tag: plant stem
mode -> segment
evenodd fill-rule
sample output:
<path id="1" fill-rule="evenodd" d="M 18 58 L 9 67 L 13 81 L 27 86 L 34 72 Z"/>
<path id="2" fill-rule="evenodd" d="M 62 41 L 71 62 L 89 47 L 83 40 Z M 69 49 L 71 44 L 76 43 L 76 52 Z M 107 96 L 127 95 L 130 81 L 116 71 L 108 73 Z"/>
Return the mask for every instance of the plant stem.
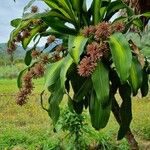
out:
<path id="1" fill-rule="evenodd" d="M 125 138 L 127 139 L 128 143 L 130 146 L 131 150 L 139 150 L 138 144 L 134 137 L 134 136 L 131 131 L 129 127 L 129 129 L 127 133 L 126 132 Z M 115 96 L 112 100 L 112 111 L 115 118 L 119 125 L 121 124 L 120 109 L 120 108 L 115 98 Z"/>

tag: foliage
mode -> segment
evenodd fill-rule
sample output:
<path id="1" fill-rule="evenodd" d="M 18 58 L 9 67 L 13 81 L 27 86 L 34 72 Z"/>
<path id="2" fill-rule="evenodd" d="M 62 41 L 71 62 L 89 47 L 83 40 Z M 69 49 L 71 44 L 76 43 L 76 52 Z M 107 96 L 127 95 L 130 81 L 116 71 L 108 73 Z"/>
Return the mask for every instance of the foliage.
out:
<path id="1" fill-rule="evenodd" d="M 32 82 L 32 78 L 38 78 L 43 76 L 46 69 L 45 85 L 41 95 L 41 104 L 44 102 L 42 97 L 46 88 L 50 92 L 50 96 L 48 100 L 49 108 L 42 107 L 46 110 L 53 121 L 53 125 L 55 126 L 59 118 L 60 112 L 59 106 L 65 94 L 68 95 L 69 103 L 69 107 L 73 109 L 77 114 L 81 114 L 84 108 L 89 108 L 89 112 L 91 119 L 92 126 L 97 130 L 104 128 L 107 124 L 109 119 L 112 106 L 112 101 L 115 100 L 114 97 L 118 89 L 122 100 L 122 103 L 118 115 L 121 120 L 120 127 L 118 135 L 118 139 L 122 139 L 130 128 L 130 124 L 132 119 L 132 104 L 131 97 L 137 95 L 138 91 L 142 88 L 143 82 L 148 85 L 148 80 L 143 79 L 144 73 L 148 76 L 148 60 L 144 57 L 140 57 L 140 50 L 131 39 L 126 38 L 126 34 L 129 33 L 131 26 L 136 26 L 139 32 L 143 28 L 143 24 L 141 23 L 140 16 L 148 16 L 149 13 L 144 13 L 141 15 L 134 15 L 133 10 L 120 0 L 113 1 L 109 0 L 93 0 L 89 10 L 86 6 L 86 0 L 81 0 L 77 2 L 73 0 L 51 1 L 53 0 L 43 0 L 49 7 L 50 9 L 40 14 L 35 7 L 32 7 L 31 13 L 27 13 L 28 8 L 35 2 L 33 0 L 25 7 L 22 19 L 13 20 L 12 25 L 16 28 L 12 31 L 8 45 L 8 52 L 11 56 L 14 52 L 16 47 L 16 42 L 21 42 L 25 50 L 26 49 L 31 40 L 35 41 L 35 45 L 31 49 L 31 53 L 27 52 L 26 57 L 30 61 L 24 62 L 27 64 L 27 68 L 25 72 L 20 74 L 23 76 L 23 83 L 18 87 L 21 87 L 20 92 L 18 96 L 17 103 L 23 105 L 26 101 L 27 95 L 30 94 L 33 88 Z M 57 38 L 62 39 L 62 45 L 57 46 L 45 53 L 44 49 L 40 52 L 36 50 L 38 43 L 43 36 L 49 36 L 45 45 L 46 48 L 53 43 L 57 43 Z M 127 16 L 123 17 L 118 17 L 111 23 L 111 18 L 121 9 L 127 9 Z M 148 86 L 145 93 L 141 90 L 142 95 L 146 96 L 148 92 Z M 73 95 L 70 95 L 70 87 L 73 87 Z M 19 75 L 19 84 L 21 79 Z"/>

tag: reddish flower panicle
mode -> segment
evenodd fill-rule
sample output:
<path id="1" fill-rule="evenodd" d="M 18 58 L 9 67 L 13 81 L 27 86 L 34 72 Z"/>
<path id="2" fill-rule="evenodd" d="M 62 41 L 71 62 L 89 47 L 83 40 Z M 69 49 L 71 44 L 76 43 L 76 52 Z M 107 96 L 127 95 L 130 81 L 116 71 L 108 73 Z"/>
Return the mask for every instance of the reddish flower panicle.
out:
<path id="1" fill-rule="evenodd" d="M 38 50 L 33 50 L 31 54 L 32 58 L 36 58 L 40 56 L 41 52 Z"/>
<path id="2" fill-rule="evenodd" d="M 22 39 L 27 38 L 31 35 L 30 34 L 29 29 L 23 29 L 21 33 Z"/>
<path id="3" fill-rule="evenodd" d="M 54 42 L 56 38 L 56 37 L 52 35 L 48 37 L 47 40 L 47 44 L 50 44 Z"/>
<path id="4" fill-rule="evenodd" d="M 125 26 L 123 22 L 117 22 L 112 25 L 112 30 L 115 32 L 123 32 L 125 30 Z"/>
<path id="5" fill-rule="evenodd" d="M 96 28 L 95 37 L 94 36 L 95 40 L 100 41 L 100 39 L 104 39 L 104 40 L 108 38 L 110 36 L 111 32 L 111 28 L 109 23 L 107 22 L 101 22 L 103 23 L 99 23 Z"/>
<path id="6" fill-rule="evenodd" d="M 85 37 L 93 36 L 94 35 L 96 30 L 95 27 L 96 26 L 91 26 L 91 25 L 88 27 L 89 26 L 85 27 L 84 28 L 81 32 Z"/>
<path id="7" fill-rule="evenodd" d="M 87 55 L 89 55 L 91 59 L 91 60 L 95 62 L 101 58 L 103 54 L 100 50 L 100 45 L 98 43 L 94 42 L 92 42 L 92 43 L 87 45 Z"/>
<path id="8" fill-rule="evenodd" d="M 85 56 L 81 61 L 79 65 L 78 66 L 78 72 L 80 76 L 87 77 L 91 75 L 97 65 L 97 63 L 93 62 L 92 62 L 90 57 Z"/>
<path id="9" fill-rule="evenodd" d="M 32 6 L 31 9 L 31 13 L 37 13 L 39 10 L 37 6 Z"/>

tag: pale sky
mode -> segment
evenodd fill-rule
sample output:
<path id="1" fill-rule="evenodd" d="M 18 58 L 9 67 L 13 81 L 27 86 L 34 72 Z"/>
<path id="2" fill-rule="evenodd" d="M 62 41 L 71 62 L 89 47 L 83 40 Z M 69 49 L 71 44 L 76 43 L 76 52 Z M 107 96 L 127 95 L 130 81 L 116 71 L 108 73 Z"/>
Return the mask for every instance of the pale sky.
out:
<path id="1" fill-rule="evenodd" d="M 15 2 L 12 0 L 0 0 L 0 43 L 6 43 L 8 41 L 10 32 L 12 31 L 13 27 L 10 26 L 10 21 L 15 18 L 18 18 L 22 16 L 23 9 L 25 5 L 26 4 L 30 1 L 28 0 L 16 0 L 16 2 Z M 41 11 L 46 8 L 44 4 L 41 2 L 39 1 L 35 3 L 34 4 L 39 6 Z M 91 0 L 87 0 L 88 4 L 88 6 L 91 2 Z"/>

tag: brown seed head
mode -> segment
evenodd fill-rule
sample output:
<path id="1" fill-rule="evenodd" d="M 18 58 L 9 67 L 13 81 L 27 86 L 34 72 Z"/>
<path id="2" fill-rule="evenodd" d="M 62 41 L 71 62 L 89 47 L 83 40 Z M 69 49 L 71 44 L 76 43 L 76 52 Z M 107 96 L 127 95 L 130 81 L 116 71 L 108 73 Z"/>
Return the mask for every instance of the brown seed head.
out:
<path id="1" fill-rule="evenodd" d="M 48 54 L 42 54 L 40 58 L 42 63 L 45 64 L 47 64 L 49 62 L 49 58 Z"/>
<path id="2" fill-rule="evenodd" d="M 111 27 L 109 23 L 107 22 L 101 22 L 103 23 L 99 23 L 96 28 L 95 37 L 94 36 L 95 40 L 100 41 L 100 39 L 104 39 L 104 40 L 108 38 L 110 36 L 111 32 Z"/>
<path id="3" fill-rule="evenodd" d="M 40 51 L 35 49 L 36 50 L 33 50 L 31 54 L 32 58 L 36 58 L 40 56 L 41 52 L 40 54 Z"/>
<path id="4" fill-rule="evenodd" d="M 52 35 L 47 38 L 47 43 L 50 44 L 54 42 L 56 38 L 56 37 Z"/>
<path id="5" fill-rule="evenodd" d="M 23 29 L 21 33 L 22 37 L 22 39 L 27 38 L 31 35 L 30 34 L 29 29 Z"/>
<path id="6" fill-rule="evenodd" d="M 100 45 L 96 42 L 92 42 L 92 43 L 87 45 L 87 54 L 90 56 L 91 60 L 95 62 L 100 59 L 103 55 L 102 51 L 100 51 Z"/>
<path id="7" fill-rule="evenodd" d="M 60 52 L 64 50 L 64 48 L 62 44 L 60 45 L 58 45 L 55 50 L 56 51 L 59 53 Z"/>
<path id="8" fill-rule="evenodd" d="M 96 30 L 95 26 L 91 26 L 91 24 L 88 28 L 88 26 L 84 27 L 82 31 L 81 32 L 85 37 L 89 37 L 94 35 Z"/>
<path id="9" fill-rule="evenodd" d="M 117 22 L 113 24 L 112 27 L 112 31 L 115 32 L 123 32 L 125 28 L 125 26 L 123 22 Z"/>
<path id="10" fill-rule="evenodd" d="M 92 61 L 91 62 L 91 58 L 86 56 L 81 60 L 81 61 L 79 65 L 78 66 L 78 73 L 80 76 L 87 77 L 91 75 L 97 65 L 97 63 Z"/>
<path id="11" fill-rule="evenodd" d="M 35 77 L 34 75 L 35 78 L 42 77 L 44 75 L 45 69 L 43 64 L 41 63 L 39 63 L 35 65 L 34 67 L 34 71 Z"/>
<path id="12" fill-rule="evenodd" d="M 37 6 L 32 6 L 31 9 L 31 13 L 37 13 L 39 10 Z"/>

